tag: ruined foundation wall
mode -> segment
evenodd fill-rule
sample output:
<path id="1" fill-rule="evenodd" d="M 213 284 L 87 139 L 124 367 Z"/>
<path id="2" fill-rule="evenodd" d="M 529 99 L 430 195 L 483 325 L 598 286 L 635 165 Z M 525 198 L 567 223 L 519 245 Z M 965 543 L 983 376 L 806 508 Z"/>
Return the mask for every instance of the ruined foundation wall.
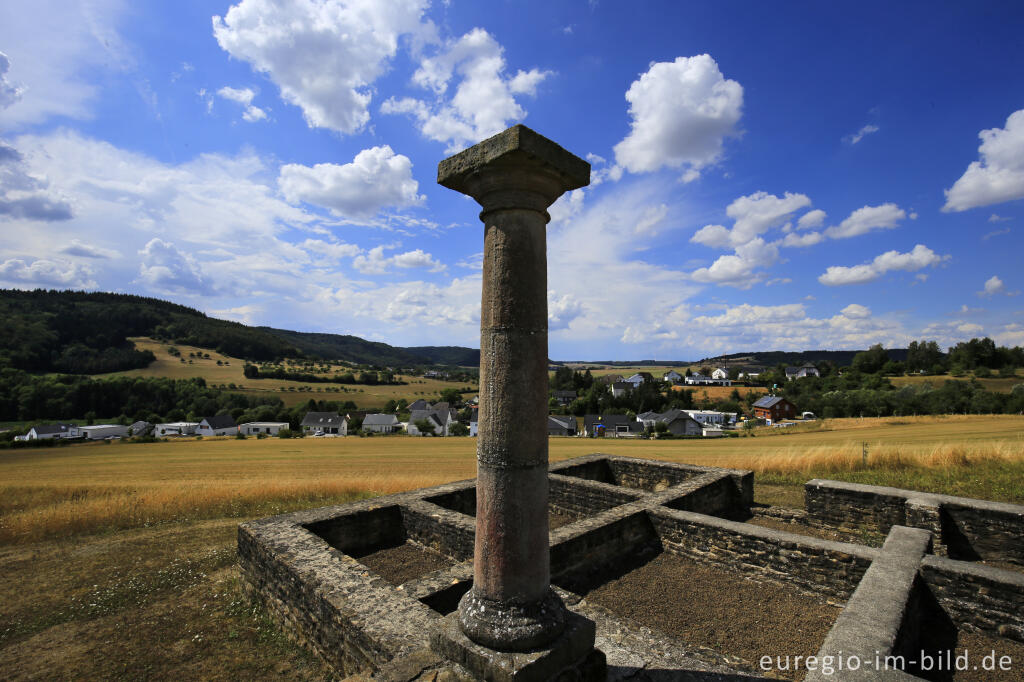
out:
<path id="1" fill-rule="evenodd" d="M 921 564 L 920 573 L 926 584 L 952 619 L 957 625 L 1024 642 L 1024 611 L 1021 607 L 1024 602 L 1024 573 L 982 565 L 956 561 L 941 557 L 926 556 Z"/>
<path id="2" fill-rule="evenodd" d="M 893 525 L 902 525 L 923 528 L 935 534 L 935 553 L 968 560 L 981 559 L 1006 560 L 1024 565 L 1024 506 L 885 487 L 815 479 L 805 484 L 805 502 L 808 519 L 842 528 L 868 526 L 886 534 Z"/>
<path id="3" fill-rule="evenodd" d="M 731 569 L 738 567 L 770 579 L 795 585 L 804 590 L 838 601 L 846 601 L 877 554 L 877 549 L 823 540 L 706 516 L 691 512 L 664 509 L 650 511 L 651 521 L 666 551 L 701 562 L 719 565 Z"/>

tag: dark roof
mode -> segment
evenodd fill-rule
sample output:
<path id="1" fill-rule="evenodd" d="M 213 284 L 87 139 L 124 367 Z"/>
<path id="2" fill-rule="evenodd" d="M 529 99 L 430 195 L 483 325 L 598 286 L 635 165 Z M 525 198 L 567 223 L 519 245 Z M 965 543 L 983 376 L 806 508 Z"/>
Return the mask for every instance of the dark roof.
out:
<path id="1" fill-rule="evenodd" d="M 425 420 L 432 421 L 434 425 L 439 427 L 444 425 L 445 420 L 443 414 L 430 410 L 414 410 L 410 412 L 409 423 L 414 423 L 419 420 Z"/>
<path id="2" fill-rule="evenodd" d="M 636 421 L 625 415 L 595 415 L 591 414 L 584 417 L 584 425 L 585 429 L 589 430 L 591 426 L 599 424 L 603 425 L 607 428 L 620 424 L 626 424 Z"/>
<path id="3" fill-rule="evenodd" d="M 341 426 L 344 420 L 337 412 L 308 412 L 300 426 L 322 427 L 329 426 Z"/>
<path id="4" fill-rule="evenodd" d="M 766 408 L 770 408 L 785 400 L 782 396 L 763 396 L 752 405 L 752 407 Z"/>
<path id="5" fill-rule="evenodd" d="M 449 409 L 449 403 L 445 401 L 441 401 L 432 405 L 430 409 L 436 412 Z"/>
<path id="6" fill-rule="evenodd" d="M 410 404 L 407 409 L 411 411 L 418 410 L 428 409 L 429 405 L 424 399 L 418 399 Z"/>
<path id="7" fill-rule="evenodd" d="M 612 388 L 614 389 L 618 388 L 619 389 L 633 389 L 634 387 L 632 383 L 627 381 L 617 381 L 612 383 Z"/>
<path id="8" fill-rule="evenodd" d="M 563 428 L 571 430 L 575 430 L 576 426 L 575 418 L 571 416 L 557 415 L 549 415 L 548 420 L 548 428 Z"/>
<path id="9" fill-rule="evenodd" d="M 224 415 L 219 415 L 211 417 L 206 417 L 199 421 L 206 421 L 210 429 L 219 429 L 228 428 L 236 426 L 236 422 L 234 420 L 228 413 Z"/>
<path id="10" fill-rule="evenodd" d="M 669 424 L 679 419 L 684 419 L 696 422 L 690 414 L 680 409 L 673 409 L 659 415 L 658 414 L 657 420 Z"/>
<path id="11" fill-rule="evenodd" d="M 46 425 L 38 425 L 33 428 L 38 435 L 45 435 L 68 432 L 70 425 L 64 424 L 48 424 Z"/>

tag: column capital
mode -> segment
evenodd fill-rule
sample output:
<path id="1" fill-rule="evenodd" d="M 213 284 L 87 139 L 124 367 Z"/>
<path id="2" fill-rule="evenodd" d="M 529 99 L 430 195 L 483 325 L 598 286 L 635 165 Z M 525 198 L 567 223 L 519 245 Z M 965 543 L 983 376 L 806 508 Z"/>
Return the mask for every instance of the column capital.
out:
<path id="1" fill-rule="evenodd" d="M 590 164 L 569 152 L 551 140 L 520 124 L 512 127 L 457 154 L 444 160 L 439 164 L 437 181 L 441 185 L 472 197 L 483 207 L 483 213 L 505 209 L 525 209 L 543 212 L 564 192 L 588 185 L 590 181 Z"/>

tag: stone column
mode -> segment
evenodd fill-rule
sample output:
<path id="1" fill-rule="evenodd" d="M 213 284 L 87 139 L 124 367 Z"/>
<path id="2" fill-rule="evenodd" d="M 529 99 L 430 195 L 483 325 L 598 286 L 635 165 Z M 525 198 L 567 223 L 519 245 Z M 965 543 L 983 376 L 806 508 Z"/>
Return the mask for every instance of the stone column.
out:
<path id="1" fill-rule="evenodd" d="M 478 461 L 474 585 L 459 604 L 459 621 L 462 631 L 476 643 L 502 651 L 521 651 L 546 646 L 562 633 L 566 617 L 565 607 L 549 586 L 548 474 L 547 396 L 548 382 L 546 240 L 547 208 L 565 192 L 589 184 L 590 164 L 526 127 L 520 124 L 439 163 L 438 183 L 472 197 L 483 207 L 480 217 L 485 227 L 481 321 L 480 407 L 478 417 Z"/>

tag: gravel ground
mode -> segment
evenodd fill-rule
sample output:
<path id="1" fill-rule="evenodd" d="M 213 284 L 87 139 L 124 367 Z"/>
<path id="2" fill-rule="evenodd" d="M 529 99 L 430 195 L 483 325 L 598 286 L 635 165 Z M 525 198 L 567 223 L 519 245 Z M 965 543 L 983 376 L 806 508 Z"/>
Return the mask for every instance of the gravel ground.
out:
<path id="1" fill-rule="evenodd" d="M 763 655 L 815 655 L 841 609 L 784 587 L 747 581 L 735 574 L 662 553 L 647 563 L 587 593 L 585 598 L 622 616 L 695 646 L 705 647 L 726 655 L 737 656 L 755 667 Z"/>
<path id="2" fill-rule="evenodd" d="M 397 586 L 422 576 L 430 572 L 454 565 L 454 563 L 440 554 L 408 542 L 401 545 L 380 550 L 356 558 L 364 565 L 377 573 L 387 581 Z"/>
<path id="3" fill-rule="evenodd" d="M 1010 640 L 985 634 L 960 631 L 955 649 L 962 654 L 965 648 L 969 655 L 968 663 L 973 667 L 977 665 L 979 669 L 957 672 L 952 678 L 958 682 L 999 680 L 997 681 L 1024 681 L 1024 644 Z M 984 657 L 994 651 L 997 665 L 1001 656 L 1009 656 L 1011 660 L 1009 671 L 984 671 L 983 666 Z"/>
<path id="4" fill-rule="evenodd" d="M 562 526 L 570 524 L 578 520 L 575 516 L 560 513 L 552 509 L 549 509 L 549 530 L 553 530 Z"/>

